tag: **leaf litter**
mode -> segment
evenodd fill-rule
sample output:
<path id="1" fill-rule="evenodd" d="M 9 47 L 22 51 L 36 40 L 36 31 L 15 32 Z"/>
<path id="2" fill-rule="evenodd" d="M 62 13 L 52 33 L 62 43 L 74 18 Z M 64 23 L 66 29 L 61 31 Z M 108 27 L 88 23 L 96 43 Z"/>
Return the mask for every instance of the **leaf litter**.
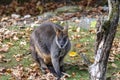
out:
<path id="1" fill-rule="evenodd" d="M 50 73 L 49 73 L 45 75 L 42 74 L 37 64 L 35 62 L 28 67 L 23 67 L 24 63 L 23 65 L 19 65 L 15 67 L 10 68 L 6 68 L 0 67 L 0 75 L 6 74 L 10 74 L 13 80 L 15 79 L 20 80 L 49 80 L 53 80 L 56 78 Z M 29 40 L 30 32 L 34 29 L 32 28 L 28 28 L 28 27 L 23 29 L 24 31 L 20 31 L 10 30 L 6 28 L 0 28 L 0 52 L 5 53 L 3 52 L 8 52 L 11 47 L 15 45 L 14 44 L 12 41 L 17 42 L 15 41 L 21 40 L 21 38 L 25 39 L 24 41 L 20 41 L 20 46 L 25 46 Z M 78 29 L 71 29 L 71 31 L 75 33 L 69 38 L 72 40 L 78 40 L 88 36 L 90 32 L 90 34 L 94 34 L 96 33 L 95 30 L 89 30 L 89 32 L 88 33 L 82 32 L 80 32 L 80 28 L 76 28 Z M 11 26 L 13 24 L 18 24 L 17 22 L 22 20 L 21 16 L 18 16 L 14 15 L 14 17 L 2 17 L 1 20 L 4 24 L 1 26 L 4 27 L 7 25 L 7 26 Z M 115 62 L 113 61 L 117 58 L 114 57 L 120 53 L 120 41 L 116 39 L 113 44 L 112 53 L 110 56 L 109 60 L 111 60 L 111 62 Z M 63 14 L 58 17 L 56 17 L 50 18 L 50 21 L 55 22 L 59 21 L 57 20 L 67 20 L 73 17 L 80 16 L 81 14 L 77 12 L 77 13 L 72 14 L 68 15 Z M 86 43 L 77 43 L 75 44 L 75 48 L 80 48 L 80 51 L 83 52 L 87 52 L 87 48 L 86 50 L 85 46 L 89 45 L 89 42 L 84 42 Z M 17 62 L 20 62 L 24 56 L 23 54 L 15 54 L 17 55 L 13 55 L 13 59 L 14 57 Z M 53 5 L 53 3 L 50 3 L 46 5 L 46 9 L 48 7 L 49 10 L 54 8 L 58 5 Z M 0 63 L 3 62 L 4 62 L 6 56 L 4 54 L 0 54 Z M 69 54 L 69 56 L 75 57 L 77 56 L 77 52 L 75 51 L 71 51 Z M 24 7 L 18 7 L 18 12 L 19 10 L 19 9 L 24 12 L 23 14 L 27 13 L 27 9 Z M 113 63 L 112 65 L 112 67 L 116 68 L 118 67 L 117 65 Z M 36 8 L 40 11 L 42 11 L 42 7 L 37 6 L 39 7 Z M 14 2 L 9 6 L 12 6 L 13 8 L 13 4 L 18 5 L 18 3 Z M 96 22 L 92 22 L 91 25 L 93 27 L 95 26 Z M 95 8 L 91 10 L 94 12 L 97 12 L 96 8 Z M 72 72 L 72 75 L 73 77 L 77 74 L 74 72 Z M 42 23 L 38 20 L 34 20 L 38 23 Z M 79 23 L 79 20 L 76 19 L 75 22 L 78 23 Z M 115 74 L 115 75 L 119 76 L 119 72 Z M 34 10 L 33 12 L 30 12 L 30 14 L 34 14 Z M 6 60 L 6 62 L 9 62 L 11 60 Z M 6 40 L 8 40 L 8 42 L 3 42 Z M 25 4 L 26 7 L 29 4 Z M 63 80 L 65 80 L 66 77 L 62 79 Z M 30 5 L 35 6 L 35 5 L 30 4 Z M 116 59 L 120 60 L 120 58 L 118 58 Z M 18 30 L 22 29 L 23 28 L 21 28 Z M 23 26 L 24 25 L 20 26 L 23 27 Z M 78 34 L 81 33 L 81 35 Z M 23 21 L 26 23 L 24 20 Z M 82 68 L 85 69 L 87 68 Z M 63 6 L 62 4 L 61 6 Z M 37 12 L 36 14 L 38 14 Z M 74 60 L 73 58 L 72 60 Z M 78 65 L 80 65 L 79 63 Z M 51 6 L 52 5 L 54 6 Z M 62 19 L 61 18 L 62 16 Z"/>

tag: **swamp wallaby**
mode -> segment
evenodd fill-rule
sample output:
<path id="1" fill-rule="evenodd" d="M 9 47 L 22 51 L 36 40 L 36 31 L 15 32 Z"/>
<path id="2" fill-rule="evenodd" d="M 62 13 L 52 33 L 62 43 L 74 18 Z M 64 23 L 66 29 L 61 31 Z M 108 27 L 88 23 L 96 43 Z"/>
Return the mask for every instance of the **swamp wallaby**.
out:
<path id="1" fill-rule="evenodd" d="M 58 78 L 60 78 L 62 75 L 63 62 L 63 60 L 65 56 L 68 52 L 70 50 L 71 46 L 68 35 L 68 27 L 63 27 L 59 25 L 55 24 L 51 22 L 45 22 L 40 25 L 40 26 L 35 29 L 31 35 L 30 40 L 30 45 L 31 53 L 33 57 L 40 65 L 41 70 L 46 73 L 46 69 L 49 69 L 49 66 L 53 66 L 51 67 L 55 70 L 54 71 Z"/>

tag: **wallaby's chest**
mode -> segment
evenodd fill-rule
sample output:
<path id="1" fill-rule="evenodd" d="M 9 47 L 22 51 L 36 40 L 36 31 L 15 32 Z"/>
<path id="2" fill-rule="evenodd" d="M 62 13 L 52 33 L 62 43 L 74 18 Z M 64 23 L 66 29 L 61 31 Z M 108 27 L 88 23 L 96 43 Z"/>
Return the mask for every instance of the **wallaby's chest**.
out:
<path id="1" fill-rule="evenodd" d="M 60 50 L 58 55 L 60 56 L 58 57 L 62 57 L 66 55 L 65 49 L 62 49 Z"/>

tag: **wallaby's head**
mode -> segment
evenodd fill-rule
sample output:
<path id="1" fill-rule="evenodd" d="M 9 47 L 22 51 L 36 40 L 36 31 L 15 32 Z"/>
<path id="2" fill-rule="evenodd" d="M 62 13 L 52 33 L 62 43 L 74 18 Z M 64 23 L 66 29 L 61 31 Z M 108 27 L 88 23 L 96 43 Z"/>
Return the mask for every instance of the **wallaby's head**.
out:
<path id="1" fill-rule="evenodd" d="M 62 29 L 58 27 L 55 27 L 56 37 L 55 36 L 56 40 L 56 44 L 57 44 L 59 48 L 63 48 L 66 47 L 66 46 L 68 42 L 68 27 L 66 26 L 65 25 L 63 29 Z"/>

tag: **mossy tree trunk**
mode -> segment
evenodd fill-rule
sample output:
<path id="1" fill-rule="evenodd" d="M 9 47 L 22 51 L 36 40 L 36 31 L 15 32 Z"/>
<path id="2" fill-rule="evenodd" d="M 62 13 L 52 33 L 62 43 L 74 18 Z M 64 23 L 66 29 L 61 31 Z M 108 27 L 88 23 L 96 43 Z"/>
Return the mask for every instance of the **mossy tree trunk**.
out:
<path id="1" fill-rule="evenodd" d="M 90 80 L 106 80 L 105 73 L 106 75 L 106 70 L 109 56 L 112 45 L 116 32 L 117 26 L 118 26 L 119 16 L 119 1 L 117 0 L 108 0 L 109 10 L 109 16 L 108 20 L 104 21 L 103 22 L 101 17 L 99 20 L 97 26 L 97 36 L 95 50 L 95 59 L 94 63 L 90 66 L 89 65 Z"/>

